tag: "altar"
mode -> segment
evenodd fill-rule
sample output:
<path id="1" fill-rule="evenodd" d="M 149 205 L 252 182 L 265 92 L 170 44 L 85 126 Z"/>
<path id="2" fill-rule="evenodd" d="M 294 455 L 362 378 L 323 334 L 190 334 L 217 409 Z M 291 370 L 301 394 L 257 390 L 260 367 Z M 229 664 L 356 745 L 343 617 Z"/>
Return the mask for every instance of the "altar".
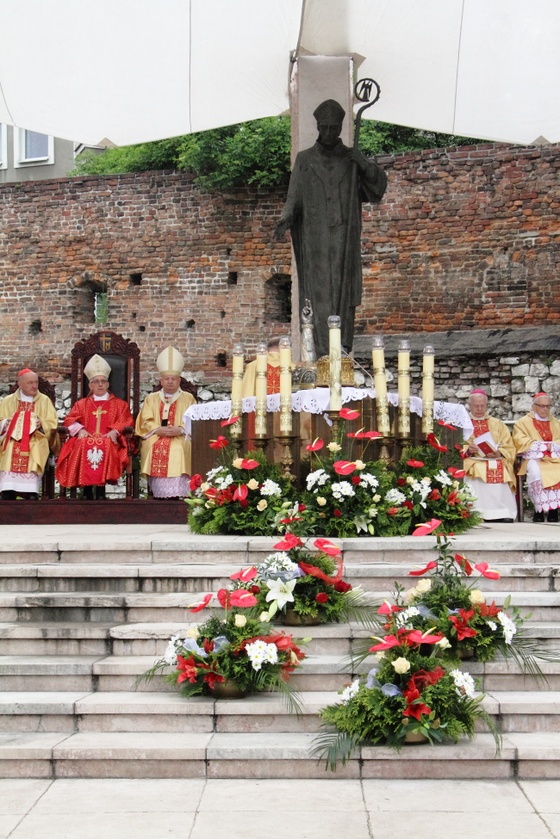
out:
<path id="1" fill-rule="evenodd" d="M 221 423 L 231 417 L 232 400 L 221 400 L 192 405 L 184 414 L 185 425 L 192 438 L 192 473 L 204 474 L 216 465 L 216 452 L 208 446 L 210 441 L 225 433 Z M 317 437 L 330 437 L 329 424 L 330 388 L 320 387 L 292 392 L 292 434 L 294 438 L 291 454 L 296 468 L 305 447 Z M 388 392 L 387 396 L 391 426 L 391 438 L 395 455 L 406 445 L 419 445 L 426 439 L 421 430 L 422 398 L 410 395 L 410 436 L 405 440 L 397 435 L 397 419 L 399 400 L 398 392 Z M 348 426 L 348 431 L 376 430 L 375 388 L 342 387 L 342 405 L 360 410 L 360 418 Z M 437 435 L 445 441 L 450 437 L 450 429 L 446 426 L 454 426 L 465 440 L 473 433 L 473 424 L 466 409 L 462 404 L 434 401 L 434 419 L 437 429 Z M 275 427 L 275 419 L 280 413 L 281 402 L 279 393 L 268 394 L 266 399 L 267 417 L 267 444 L 265 451 L 270 459 L 279 460 L 280 451 L 278 447 L 279 434 Z M 253 396 L 242 399 L 242 420 L 241 449 L 245 451 L 255 448 L 254 437 L 250 430 L 249 416 L 255 412 L 257 398 Z M 438 428 L 437 422 L 446 424 Z"/>

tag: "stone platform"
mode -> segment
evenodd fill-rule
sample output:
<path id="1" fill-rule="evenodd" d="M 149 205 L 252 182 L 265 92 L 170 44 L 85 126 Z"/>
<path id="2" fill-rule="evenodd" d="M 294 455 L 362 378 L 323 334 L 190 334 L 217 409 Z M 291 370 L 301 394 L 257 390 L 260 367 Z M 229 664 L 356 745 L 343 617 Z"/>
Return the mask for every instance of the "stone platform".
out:
<path id="1" fill-rule="evenodd" d="M 305 632 L 313 636 L 304 665 L 293 677 L 304 707 L 299 718 L 288 714 L 282 699 L 272 694 L 227 701 L 208 698 L 184 699 L 159 681 L 137 686 L 137 679 L 162 653 L 171 634 L 206 614 L 191 615 L 185 607 L 207 592 L 216 592 L 239 567 L 263 560 L 277 539 L 258 537 L 203 537 L 191 534 L 185 525 L 92 526 L 67 525 L 0 526 L 0 777 L 47 779 L 77 778 L 310 779 L 560 779 L 560 662 L 542 663 L 549 684 L 537 685 L 512 662 L 474 663 L 466 669 L 478 676 L 486 693 L 485 706 L 503 731 L 503 748 L 499 756 L 488 733 L 458 745 L 407 747 L 399 754 L 383 747 L 364 748 L 333 776 L 308 755 L 310 744 L 318 728 L 317 710 L 332 701 L 337 691 L 354 676 L 348 658 L 352 649 L 369 636 L 361 626 L 344 624 L 313 627 Z M 456 539 L 455 548 L 475 562 L 484 560 L 503 574 L 498 581 L 480 579 L 480 587 L 499 603 L 511 595 L 511 603 L 529 615 L 527 631 L 551 649 L 560 649 L 559 524 L 488 524 Z M 369 592 L 374 603 L 390 595 L 394 581 L 406 581 L 409 569 L 427 564 L 435 543 L 433 537 L 347 540 L 343 542 L 346 577 Z"/>

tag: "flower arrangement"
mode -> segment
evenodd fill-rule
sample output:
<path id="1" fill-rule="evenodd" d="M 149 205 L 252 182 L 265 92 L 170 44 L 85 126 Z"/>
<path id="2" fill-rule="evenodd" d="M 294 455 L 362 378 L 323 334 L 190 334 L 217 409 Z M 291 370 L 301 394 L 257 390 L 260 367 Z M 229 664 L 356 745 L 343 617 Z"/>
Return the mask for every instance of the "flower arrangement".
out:
<path id="1" fill-rule="evenodd" d="M 445 637 L 439 633 L 423 633 L 419 630 L 399 629 L 396 634 L 385 636 L 369 649 L 378 655 L 378 662 L 369 672 L 366 680 L 357 679 L 340 693 L 338 701 L 320 711 L 323 726 L 313 745 L 313 754 L 334 770 L 339 760 L 344 765 L 357 746 L 385 744 L 398 750 L 407 742 L 456 742 L 463 736 L 473 739 L 478 720 L 483 721 L 494 735 L 499 749 L 499 734 L 482 706 L 484 695 L 476 695 L 475 683 L 470 675 L 457 669 L 450 669 L 441 658 L 441 642 Z"/>
<path id="2" fill-rule="evenodd" d="M 380 461 L 364 461 L 370 443 L 381 436 L 378 431 L 345 432 L 345 423 L 357 420 L 360 415 L 358 411 L 344 408 L 340 412 L 340 430 L 336 439 L 326 445 L 323 440 L 317 439 L 306 447 L 310 455 L 310 470 L 306 478 L 304 490 L 299 498 L 301 511 L 298 521 L 289 529 L 299 534 L 324 533 L 331 537 L 347 538 L 353 536 L 400 536 L 412 533 L 416 526 L 431 519 L 437 514 L 447 529 L 461 532 L 479 523 L 481 517 L 471 508 L 475 498 L 461 481 L 465 472 L 454 467 L 443 468 L 440 457 L 448 448 L 440 444 L 435 435 L 430 435 L 426 446 L 405 450 L 404 456 L 394 469 Z M 363 445 L 362 458 L 352 459 L 352 448 L 357 440 Z M 341 453 L 350 450 L 349 459 L 342 459 Z"/>
<path id="3" fill-rule="evenodd" d="M 328 539 L 317 539 L 314 543 L 315 551 L 308 550 L 300 538 L 288 532 L 274 547 L 276 552 L 271 554 L 258 566 L 244 569 L 232 575 L 238 587 L 248 589 L 257 599 L 259 607 L 264 610 L 269 620 L 280 614 L 286 623 L 293 625 L 357 620 L 372 627 L 377 624 L 373 605 L 361 589 L 355 588 L 343 579 L 343 566 L 340 548 Z"/>
<path id="4" fill-rule="evenodd" d="M 235 697 L 262 691 L 281 691 L 287 698 L 292 710 L 298 710 L 299 705 L 288 684 L 291 673 L 306 656 L 296 644 L 292 636 L 275 630 L 268 621 L 255 616 L 256 598 L 247 591 L 222 589 L 216 594 L 225 611 L 224 616 L 214 615 L 201 624 L 192 623 L 186 630 L 171 637 L 163 657 L 142 677 L 148 680 L 161 674 L 185 696 L 208 695 Z M 196 613 L 206 607 L 212 598 L 211 594 L 189 608 Z M 221 693 L 225 686 L 233 690 Z"/>
<path id="5" fill-rule="evenodd" d="M 396 583 L 395 604 L 384 603 L 377 612 L 385 619 L 384 630 L 389 633 L 412 630 L 438 632 L 442 637 L 440 644 L 446 658 L 451 661 L 472 657 L 484 662 L 491 661 L 499 652 L 502 656 L 515 658 L 525 671 L 535 676 L 543 676 L 535 658 L 555 658 L 552 654 L 540 649 L 534 640 L 525 636 L 523 632 L 524 619 L 517 608 L 510 608 L 510 597 L 506 598 L 503 608 L 488 600 L 476 585 L 481 578 L 496 580 L 501 577 L 498 572 L 489 568 L 486 562 L 471 564 L 465 556 L 453 552 L 451 539 L 437 534 L 435 549 L 437 556 L 423 568 L 409 572 L 410 576 L 420 578 L 415 586 L 406 590 Z M 441 522 L 433 520 L 432 532 L 440 528 Z"/>
<path id="6" fill-rule="evenodd" d="M 216 440 L 210 441 L 210 446 L 220 452 L 222 463 L 209 471 L 204 480 L 199 473 L 192 476 L 190 482 L 191 496 L 185 500 L 190 509 L 189 526 L 193 532 L 205 534 L 227 533 L 241 533 L 249 535 L 266 535 L 279 532 L 279 521 L 293 505 L 294 492 L 289 480 L 282 476 L 278 466 L 268 462 L 262 451 L 249 452 L 245 457 L 233 457 L 229 439 L 221 434 Z M 231 424 L 230 419 L 221 424 Z"/>

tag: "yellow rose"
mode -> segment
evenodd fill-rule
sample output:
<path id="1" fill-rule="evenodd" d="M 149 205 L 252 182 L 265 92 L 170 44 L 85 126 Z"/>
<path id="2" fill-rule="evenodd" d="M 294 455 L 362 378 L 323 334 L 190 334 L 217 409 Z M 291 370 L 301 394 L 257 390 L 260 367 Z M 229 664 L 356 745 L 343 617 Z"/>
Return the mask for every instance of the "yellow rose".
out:
<path id="1" fill-rule="evenodd" d="M 477 589 L 473 589 L 470 593 L 470 601 L 473 605 L 477 604 L 481 604 L 485 603 L 485 598 L 481 591 Z"/>
<path id="2" fill-rule="evenodd" d="M 236 614 L 234 618 L 234 623 L 236 627 L 240 628 L 244 627 L 247 623 L 247 619 L 245 615 L 240 614 Z"/>
<path id="3" fill-rule="evenodd" d="M 355 469 L 358 470 L 363 470 L 365 467 L 365 465 L 363 461 L 361 460 L 356 460 L 354 463 Z"/>
<path id="4" fill-rule="evenodd" d="M 316 500 L 317 501 L 317 505 L 321 507 L 326 505 L 327 501 L 324 497 L 320 496 L 318 496 Z"/>
<path id="5" fill-rule="evenodd" d="M 236 468 L 242 468 L 242 465 L 243 459 L 239 457 L 232 461 L 232 466 L 234 466 Z"/>
<path id="6" fill-rule="evenodd" d="M 247 485 L 250 490 L 254 490 L 258 489 L 259 485 L 258 481 L 253 478 L 252 478 L 248 481 Z"/>
<path id="7" fill-rule="evenodd" d="M 432 583 L 430 579 L 425 579 L 418 581 L 416 587 L 417 593 L 426 593 L 431 589 Z"/>
<path id="8" fill-rule="evenodd" d="M 403 657 L 399 657 L 392 662 L 392 666 L 394 667 L 396 673 L 400 674 L 404 674 L 410 671 L 411 666 L 410 663 L 407 659 Z"/>
<path id="9" fill-rule="evenodd" d="M 328 450 L 332 453 L 336 453 L 340 451 L 341 450 L 341 446 L 337 443 L 333 441 L 334 442 L 330 442 L 327 446 Z"/>
<path id="10" fill-rule="evenodd" d="M 258 502 L 257 507 L 258 511 L 263 511 L 267 508 L 268 504 L 268 501 L 267 503 L 266 499 L 262 499 Z"/>

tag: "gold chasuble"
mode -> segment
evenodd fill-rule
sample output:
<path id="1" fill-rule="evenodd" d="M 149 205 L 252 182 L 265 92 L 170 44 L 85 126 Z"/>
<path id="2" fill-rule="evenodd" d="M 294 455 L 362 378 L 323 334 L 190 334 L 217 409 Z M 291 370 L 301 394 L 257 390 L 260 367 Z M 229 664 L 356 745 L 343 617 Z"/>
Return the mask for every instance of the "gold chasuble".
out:
<path id="1" fill-rule="evenodd" d="M 125 427 L 134 427 L 134 422 L 128 403 L 109 394 L 109 399 L 95 399 L 89 396 L 76 402 L 65 419 L 63 425 L 72 431 L 72 426 L 77 422 L 89 433 L 87 437 L 72 436 L 63 445 L 56 468 L 56 478 L 63 487 L 71 487 L 99 485 L 117 482 L 128 462 L 126 442 L 121 435 Z M 116 444 L 105 435 L 113 429 L 120 433 Z"/>
<path id="2" fill-rule="evenodd" d="M 513 438 L 518 454 L 528 451 L 534 442 L 550 443 L 554 441 L 560 444 L 560 421 L 553 417 L 548 421 L 539 420 L 531 413 L 514 423 Z M 555 489 L 560 488 L 560 459 L 551 457 L 545 450 L 543 457 L 536 460 L 541 474 L 542 484 L 545 489 Z M 519 475 L 526 475 L 528 459 L 523 459 L 519 471 Z"/>
<path id="3" fill-rule="evenodd" d="M 191 442 L 186 436 L 164 437 L 153 433 L 155 429 L 163 425 L 183 427 L 183 414 L 196 401 L 190 393 L 179 391 L 170 398 L 163 397 L 165 393 L 161 390 L 146 397 L 136 422 L 136 434 L 142 438 L 141 451 L 141 471 L 143 475 L 158 478 L 172 478 L 191 473 Z"/>
<path id="4" fill-rule="evenodd" d="M 464 468 L 469 477 L 479 479 L 488 484 L 508 483 L 512 490 L 515 491 L 515 478 L 514 474 L 515 448 L 511 435 L 505 423 L 493 417 L 486 417 L 482 419 L 476 419 L 471 416 L 474 428 L 473 434 L 466 442 L 466 446 L 473 443 L 484 434 L 490 433 L 499 450 L 494 457 L 489 453 L 488 460 L 466 457 L 464 461 Z"/>
<path id="5" fill-rule="evenodd" d="M 56 411 L 51 401 L 46 395 L 39 393 L 30 401 L 21 401 L 19 387 L 14 393 L 0 400 L 0 425 L 4 420 L 4 429 L 0 437 L 0 472 L 22 473 L 33 473 L 41 477 L 49 454 L 49 446 L 54 437 L 58 423 Z M 39 419 L 41 428 L 37 427 Z"/>

